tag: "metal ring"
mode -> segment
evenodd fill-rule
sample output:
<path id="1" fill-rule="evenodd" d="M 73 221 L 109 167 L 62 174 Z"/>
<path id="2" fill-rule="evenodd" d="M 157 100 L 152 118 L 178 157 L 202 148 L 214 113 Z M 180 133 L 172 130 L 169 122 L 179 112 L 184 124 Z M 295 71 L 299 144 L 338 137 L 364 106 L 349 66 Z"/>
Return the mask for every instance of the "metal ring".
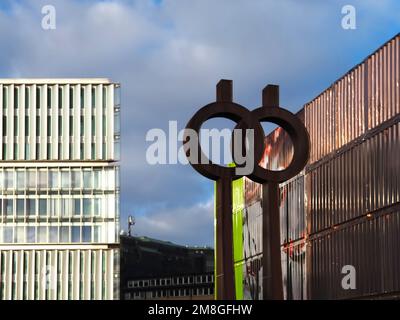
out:
<path id="1" fill-rule="evenodd" d="M 215 102 L 205 106 L 198 111 L 196 113 L 187 124 L 186 129 L 194 130 L 199 137 L 199 132 L 203 123 L 210 119 L 220 117 L 229 119 L 237 123 L 241 123 L 247 129 L 254 129 L 254 159 L 261 159 L 264 149 L 264 132 L 260 123 L 254 120 L 250 111 L 241 105 L 231 102 Z M 194 169 L 204 176 L 210 179 L 215 180 L 225 177 L 229 177 L 233 180 L 243 177 L 241 175 L 237 175 L 234 167 L 227 167 L 212 163 L 203 152 L 198 140 L 198 155 L 199 155 L 197 163 L 190 163 Z M 186 143 L 184 143 L 185 152 L 189 151 Z M 208 163 L 201 163 L 200 159 Z"/>

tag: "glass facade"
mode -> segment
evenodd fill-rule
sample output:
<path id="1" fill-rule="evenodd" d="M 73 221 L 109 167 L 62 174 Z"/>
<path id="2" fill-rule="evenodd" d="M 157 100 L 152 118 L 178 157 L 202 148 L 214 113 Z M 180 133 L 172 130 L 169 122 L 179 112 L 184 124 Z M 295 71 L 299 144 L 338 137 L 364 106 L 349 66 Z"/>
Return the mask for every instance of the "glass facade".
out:
<path id="1" fill-rule="evenodd" d="M 119 172 L 120 108 L 118 86 L 105 79 L 86 79 L 81 83 L 78 79 L 64 80 L 38 79 L 38 81 L 6 80 L 0 81 L 0 133 L 0 160 L 2 164 L 0 168 L 0 272 L 1 276 L 0 299 L 117 299 L 115 287 L 118 267 L 114 262 L 117 253 L 119 222 Z M 55 280 L 49 279 L 43 282 L 42 273 L 55 275 Z M 9 272 L 23 272 L 18 276 Z"/>

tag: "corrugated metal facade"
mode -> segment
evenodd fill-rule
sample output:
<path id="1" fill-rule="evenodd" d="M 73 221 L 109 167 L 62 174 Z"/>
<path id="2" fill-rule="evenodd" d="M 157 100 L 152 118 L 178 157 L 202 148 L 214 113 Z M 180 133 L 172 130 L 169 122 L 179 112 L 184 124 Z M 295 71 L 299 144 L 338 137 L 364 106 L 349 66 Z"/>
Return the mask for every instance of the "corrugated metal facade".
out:
<path id="1" fill-rule="evenodd" d="M 311 142 L 311 150 L 309 162 L 301 174 L 280 185 L 281 198 L 280 202 L 283 281 L 286 299 L 332 299 L 397 297 L 400 290 L 400 254 L 400 164 L 400 34 L 399 34 L 336 82 L 302 109 L 298 114 L 308 129 Z M 279 128 L 267 137 L 263 165 L 271 169 L 279 170 L 288 166 L 292 157 L 291 143 L 287 134 Z M 246 179 L 245 184 L 245 213 L 252 210 L 255 202 L 260 202 L 261 186 Z M 345 290 L 342 286 L 342 280 L 345 276 L 341 269 L 348 264 L 354 266 L 356 274 L 356 289 Z M 252 227 L 257 221 L 258 213 L 252 212 L 244 222 L 244 230 L 250 230 L 247 238 L 262 239 L 262 229 Z M 244 241 L 244 252 L 252 252 L 253 244 Z M 263 254 L 257 251 L 257 258 Z M 246 256 L 249 261 L 254 257 Z"/>

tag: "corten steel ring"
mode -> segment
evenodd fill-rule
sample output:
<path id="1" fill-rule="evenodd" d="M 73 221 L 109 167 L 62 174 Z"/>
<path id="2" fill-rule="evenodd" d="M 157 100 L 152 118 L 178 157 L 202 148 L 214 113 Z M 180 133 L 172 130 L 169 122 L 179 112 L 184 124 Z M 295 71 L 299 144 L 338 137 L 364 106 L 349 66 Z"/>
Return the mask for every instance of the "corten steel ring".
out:
<path id="1" fill-rule="evenodd" d="M 186 129 L 192 129 L 199 135 L 200 130 L 203 123 L 210 119 L 220 117 L 229 119 L 239 124 L 240 122 L 243 129 L 254 129 L 254 159 L 261 159 L 264 151 L 264 132 L 260 122 L 256 121 L 256 118 L 252 116 L 252 112 L 240 105 L 232 102 L 222 101 L 224 102 L 215 102 L 207 105 L 200 109 L 191 119 L 187 124 Z M 241 175 L 237 175 L 235 167 L 227 167 L 212 163 L 211 160 L 206 161 L 209 163 L 201 163 L 200 159 L 207 159 L 207 156 L 204 154 L 198 140 L 198 159 L 197 163 L 190 163 L 194 169 L 204 176 L 212 180 L 216 180 L 229 177 L 233 180 L 243 177 Z M 184 143 L 185 152 L 189 151 L 186 143 Z"/>
<path id="2" fill-rule="evenodd" d="M 276 124 L 283 128 L 289 135 L 291 139 L 294 151 L 292 160 L 288 167 L 282 170 L 270 170 L 263 168 L 259 165 L 261 158 L 254 164 L 254 171 L 247 176 L 255 182 L 262 183 L 270 182 L 281 183 L 290 179 L 298 174 L 305 166 L 308 160 L 310 147 L 309 136 L 307 131 L 304 125 L 297 116 L 286 110 L 279 107 L 261 107 L 251 112 L 253 118 L 259 122 L 271 122 Z M 243 129 L 243 123 L 239 123 L 235 129 Z M 233 149 L 235 142 L 231 144 Z M 246 137 L 242 136 L 243 142 Z M 232 150 L 233 156 L 235 154 Z"/>

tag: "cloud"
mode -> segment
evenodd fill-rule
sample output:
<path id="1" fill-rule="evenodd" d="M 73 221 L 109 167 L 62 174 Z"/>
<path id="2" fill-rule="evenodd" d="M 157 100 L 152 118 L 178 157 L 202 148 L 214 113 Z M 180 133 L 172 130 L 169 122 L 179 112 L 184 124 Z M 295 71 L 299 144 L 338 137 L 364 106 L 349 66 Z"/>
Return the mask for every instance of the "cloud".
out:
<path id="1" fill-rule="evenodd" d="M 24 1 L 7 1 L 0 13 L 0 40 L 2 44 L 0 73 L 9 77 L 108 77 L 122 84 L 122 118 L 121 221 L 124 226 L 128 213 L 140 216 L 137 227 L 143 235 L 149 234 L 159 238 L 172 237 L 174 227 L 177 235 L 175 240 L 190 243 L 209 244 L 211 234 L 204 232 L 199 234 L 186 232 L 185 223 L 191 226 L 195 217 L 204 216 L 203 223 L 212 226 L 213 222 L 206 204 L 212 196 L 213 184 L 200 176 L 190 167 L 181 165 L 151 166 L 146 163 L 145 154 L 148 145 L 145 141 L 146 132 L 153 128 L 168 129 L 168 120 L 177 120 L 180 130 L 197 109 L 215 99 L 215 84 L 222 78 L 234 79 L 234 100 L 251 108 L 259 105 L 261 89 L 269 82 L 281 85 L 281 103 L 293 111 L 297 110 L 345 72 L 399 30 L 400 4 L 396 1 L 352 0 L 357 10 L 357 31 L 346 31 L 341 28 L 341 8 L 348 1 L 246 0 L 186 0 L 156 2 L 141 0 L 100 1 L 52 0 L 57 12 L 57 30 L 47 32 L 41 28 L 41 6 L 48 4 L 48 0 L 29 0 Z M 169 230 L 164 223 L 170 223 Z"/>
<path id="2" fill-rule="evenodd" d="M 157 212 L 150 215 L 144 214 L 136 217 L 136 228 L 134 228 L 134 235 L 145 235 L 151 237 L 160 238 L 169 241 L 186 245 L 196 245 L 200 244 L 204 245 L 213 246 L 213 225 L 209 223 L 213 220 L 213 198 L 208 201 L 203 203 L 197 203 L 189 207 L 184 207 L 178 206 L 171 209 L 162 209 Z"/>

